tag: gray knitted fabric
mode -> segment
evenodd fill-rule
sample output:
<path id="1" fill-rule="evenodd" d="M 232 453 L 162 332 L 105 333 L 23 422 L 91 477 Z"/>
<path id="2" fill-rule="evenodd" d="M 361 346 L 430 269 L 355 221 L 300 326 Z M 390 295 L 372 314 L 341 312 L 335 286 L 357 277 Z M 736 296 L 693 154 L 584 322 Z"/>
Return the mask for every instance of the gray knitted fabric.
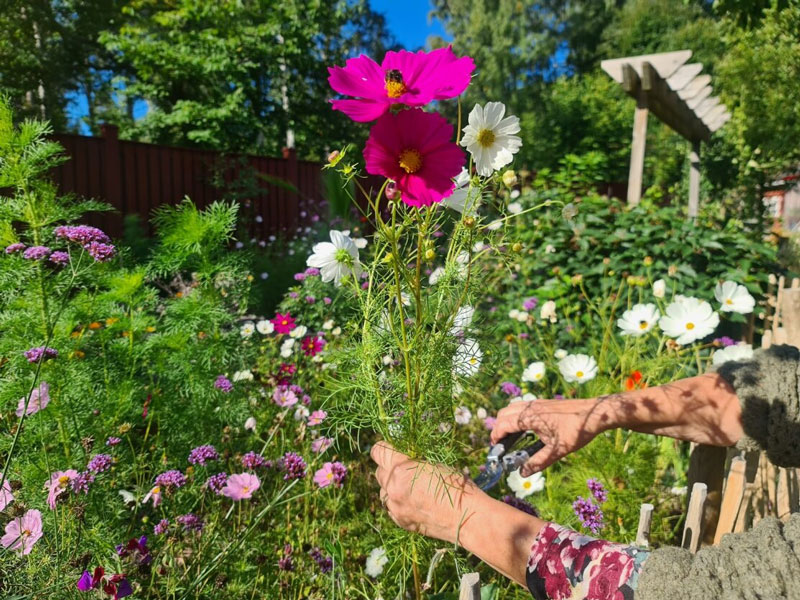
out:
<path id="1" fill-rule="evenodd" d="M 694 556 L 684 549 L 668 547 L 654 551 L 645 564 L 635 594 L 636 600 L 776 600 L 781 599 L 800 600 L 800 514 L 794 514 L 785 525 L 774 518 L 763 519 L 749 532 L 725 535 L 719 545 L 702 549 Z M 779 466 L 800 467 L 800 398 L 798 391 L 800 351 L 792 346 L 774 346 L 767 351 L 756 351 L 752 360 L 724 364 L 716 371 L 734 387 L 742 405 L 742 419 L 745 436 L 737 445 L 746 450 L 764 450 L 771 462 Z"/>

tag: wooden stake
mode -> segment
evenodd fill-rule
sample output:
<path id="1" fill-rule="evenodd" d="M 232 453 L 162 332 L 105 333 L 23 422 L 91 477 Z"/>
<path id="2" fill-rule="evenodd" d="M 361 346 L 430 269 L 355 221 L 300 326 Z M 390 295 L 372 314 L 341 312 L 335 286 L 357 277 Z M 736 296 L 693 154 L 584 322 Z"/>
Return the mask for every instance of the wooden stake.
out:
<path id="1" fill-rule="evenodd" d="M 699 206 L 700 169 L 700 141 L 692 141 L 691 145 L 690 158 L 689 198 L 688 212 L 688 216 L 693 219 L 698 216 Z"/>
<path id="2" fill-rule="evenodd" d="M 707 484 L 698 482 L 693 485 L 690 498 L 681 546 L 695 554 L 699 548 L 702 535 L 702 525 L 703 509 L 707 494 Z"/>
<path id="3" fill-rule="evenodd" d="M 714 538 L 714 545 L 719 544 L 724 534 L 732 532 L 734 528 L 739 511 L 741 507 L 745 488 L 745 472 L 746 462 L 744 458 L 740 457 L 736 457 L 732 459 L 720 510 L 720 514 Z"/>
<path id="4" fill-rule="evenodd" d="M 640 516 L 635 545 L 647 548 L 649 545 L 649 538 L 650 534 L 652 517 L 654 509 L 654 505 L 647 503 L 641 505 L 640 510 Z"/>
<path id="5" fill-rule="evenodd" d="M 467 573 L 462 576 L 460 587 L 459 600 L 481 600 L 480 583 L 479 575 L 476 571 L 472 573 Z"/>

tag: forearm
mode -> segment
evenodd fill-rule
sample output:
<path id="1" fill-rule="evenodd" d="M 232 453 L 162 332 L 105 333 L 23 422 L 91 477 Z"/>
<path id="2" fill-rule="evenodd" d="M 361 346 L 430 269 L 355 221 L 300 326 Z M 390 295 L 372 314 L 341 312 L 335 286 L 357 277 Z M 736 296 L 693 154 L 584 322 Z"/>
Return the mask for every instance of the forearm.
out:
<path id="1" fill-rule="evenodd" d="M 734 445 L 743 435 L 740 403 L 732 387 L 719 375 L 711 373 L 659 386 L 598 398 L 595 412 L 595 423 L 598 431 L 621 427 L 645 433 L 651 433 L 704 444 L 724 446 Z"/>

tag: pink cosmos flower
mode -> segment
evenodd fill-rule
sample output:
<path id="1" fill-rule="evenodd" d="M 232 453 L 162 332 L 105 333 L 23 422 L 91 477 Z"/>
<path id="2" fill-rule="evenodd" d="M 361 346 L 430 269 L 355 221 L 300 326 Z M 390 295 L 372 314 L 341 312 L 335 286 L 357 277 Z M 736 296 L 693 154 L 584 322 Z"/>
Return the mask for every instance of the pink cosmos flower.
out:
<path id="1" fill-rule="evenodd" d="M 412 206 L 427 206 L 440 201 L 451 194 L 455 187 L 453 179 L 460 173 L 465 161 L 463 151 L 452 141 L 453 127 L 438 113 L 427 113 L 419 109 L 410 109 L 394 114 L 388 113 L 382 116 L 372 128 L 364 149 L 367 172 L 394 180 L 404 202 Z"/>
<path id="2" fill-rule="evenodd" d="M 260 486 L 260 481 L 258 477 L 251 473 L 241 473 L 232 475 L 228 477 L 225 487 L 221 490 L 221 494 L 226 496 L 235 501 L 251 498 L 253 494 Z"/>
<path id="3" fill-rule="evenodd" d="M 281 407 L 288 407 L 298 403 L 298 396 L 287 386 L 278 386 L 273 395 L 273 399 L 276 404 Z"/>
<path id="4" fill-rule="evenodd" d="M 304 338 L 301 344 L 301 348 L 305 355 L 313 357 L 320 353 L 324 348 L 327 342 L 322 336 L 315 335 L 317 336 L 308 336 Z"/>
<path id="5" fill-rule="evenodd" d="M 48 492 L 48 504 L 51 510 L 55 510 L 57 498 L 68 488 L 71 481 L 79 476 L 78 472 L 72 468 L 67 470 L 54 472 L 51 476 L 49 481 L 46 485 Z"/>
<path id="6" fill-rule="evenodd" d="M 25 407 L 26 401 L 24 395 L 19 401 L 16 413 L 17 417 L 22 417 L 23 413 L 27 415 L 31 415 L 46 407 L 50 400 L 49 393 L 49 383 L 42 381 L 38 387 L 32 390 L 27 406 L 27 411 Z"/>
<path id="7" fill-rule="evenodd" d="M 162 491 L 160 486 L 156 485 L 147 493 L 143 499 L 142 503 L 145 504 L 148 500 L 152 499 L 152 504 L 154 508 L 158 506 L 162 501 Z"/>
<path id="8" fill-rule="evenodd" d="M 289 312 L 285 314 L 276 313 L 276 316 L 270 320 L 274 327 L 275 331 L 279 334 L 289 334 L 295 327 L 295 321 Z"/>
<path id="9" fill-rule="evenodd" d="M 14 497 L 11 488 L 10 483 L 7 478 L 3 483 L 2 488 L 0 488 L 0 511 L 4 510 L 7 505 L 14 501 Z"/>
<path id="10" fill-rule="evenodd" d="M 321 424 L 327 416 L 326 411 L 322 410 L 314 410 L 310 415 L 308 421 L 308 426 L 315 426 Z"/>
<path id="11" fill-rule="evenodd" d="M 342 487 L 343 482 L 347 472 L 346 466 L 339 462 L 325 462 L 323 467 L 316 471 L 314 477 L 314 481 L 320 488 L 324 488 L 332 484 L 333 484 L 337 487 Z"/>
<path id="12" fill-rule="evenodd" d="M 333 441 L 331 438 L 324 437 L 320 437 L 312 441 L 311 446 L 311 450 L 316 453 L 321 453 L 328 449 L 332 445 Z"/>
<path id="13" fill-rule="evenodd" d="M 26 555 L 30 553 L 34 544 L 42 537 L 42 522 L 40 510 L 32 509 L 27 511 L 24 515 L 13 520 L 6 525 L 5 530 L 5 534 L 0 540 L 0 544 L 7 549 L 20 551 L 22 555 Z"/>
<path id="14" fill-rule="evenodd" d="M 442 100 L 458 96 L 468 87 L 475 64 L 470 57 L 457 57 L 449 47 L 426 52 L 422 51 L 415 53 L 404 50 L 387 52 L 381 64 L 364 55 L 348 60 L 344 68 L 336 66 L 329 68 L 329 83 L 336 92 L 358 98 L 333 100 L 333 108 L 342 111 L 355 121 L 364 122 L 375 120 L 388 111 L 392 105 L 422 106 L 434 100 Z"/>

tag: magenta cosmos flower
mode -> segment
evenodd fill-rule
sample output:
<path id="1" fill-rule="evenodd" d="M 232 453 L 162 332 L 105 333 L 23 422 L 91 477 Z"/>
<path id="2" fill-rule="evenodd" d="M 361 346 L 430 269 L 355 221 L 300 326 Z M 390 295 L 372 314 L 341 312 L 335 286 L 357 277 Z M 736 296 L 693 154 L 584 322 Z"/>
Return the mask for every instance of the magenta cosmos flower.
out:
<path id="1" fill-rule="evenodd" d="M 26 555 L 30 553 L 34 544 L 42 537 L 42 521 L 40 511 L 33 509 L 27 511 L 24 515 L 13 520 L 8 523 L 5 528 L 5 534 L 0 540 L 0 544 L 7 549 L 20 551 L 22 555 Z"/>
<path id="2" fill-rule="evenodd" d="M 440 114 L 424 112 L 420 109 L 402 110 L 397 114 L 384 114 L 372 128 L 364 150 L 366 169 L 369 173 L 384 176 L 395 181 L 396 187 L 402 194 L 402 200 L 412 206 L 427 206 L 440 201 L 451 194 L 455 186 L 453 178 L 460 174 L 465 161 L 463 152 L 452 140 L 453 128 Z"/>
<path id="3" fill-rule="evenodd" d="M 420 51 L 415 53 L 404 50 L 387 52 L 381 64 L 364 55 L 348 60 L 345 67 L 329 67 L 329 84 L 338 93 L 357 98 L 333 100 L 333 108 L 342 111 L 355 121 L 364 122 L 375 120 L 388 111 L 392 105 L 422 106 L 432 101 L 452 98 L 462 93 L 468 86 L 475 67 L 474 61 L 469 57 L 458 58 L 449 47 L 426 52 Z"/>
<path id="4" fill-rule="evenodd" d="M 260 481 L 258 477 L 251 473 L 232 474 L 228 478 L 225 486 L 220 493 L 236 501 L 251 498 L 253 494 L 260 486 Z"/>

